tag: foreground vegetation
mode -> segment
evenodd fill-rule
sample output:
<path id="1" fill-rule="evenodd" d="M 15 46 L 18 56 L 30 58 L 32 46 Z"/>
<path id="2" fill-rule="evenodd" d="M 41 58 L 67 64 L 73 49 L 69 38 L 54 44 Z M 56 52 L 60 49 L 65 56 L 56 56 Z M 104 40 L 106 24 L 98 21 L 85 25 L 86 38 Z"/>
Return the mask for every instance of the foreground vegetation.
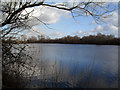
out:
<path id="1" fill-rule="evenodd" d="M 46 39 L 42 38 L 38 39 L 36 36 L 37 39 L 35 41 L 35 38 L 31 40 L 30 38 L 26 40 L 26 38 L 24 38 L 24 40 L 13 38 L 16 36 L 22 35 L 21 34 L 21 32 L 28 31 L 34 26 L 37 25 L 31 21 L 33 20 L 38 21 L 40 21 L 36 24 L 40 24 L 39 23 L 46 26 L 46 25 L 50 23 L 46 22 L 44 22 L 44 20 L 39 19 L 37 16 L 31 15 L 34 11 L 36 8 L 34 7 L 38 7 L 40 6 L 45 7 L 58 9 L 66 11 L 71 12 L 71 13 L 73 17 L 77 15 L 78 17 L 81 16 L 93 16 L 96 22 L 100 22 L 101 20 L 100 21 L 101 16 L 104 20 L 104 17 L 110 16 L 110 13 L 113 12 L 114 8 L 112 10 L 111 7 L 113 5 L 106 4 L 103 2 L 80 2 L 76 4 L 75 5 L 73 1 L 73 6 L 69 7 L 69 2 L 65 2 L 62 4 L 50 3 L 46 3 L 45 0 L 35 0 L 27 2 L 28 1 L 21 0 L 17 2 L 1 2 L 0 4 L 1 6 L 0 11 L 3 17 L 2 16 L 2 20 L 0 23 L 1 30 L 0 30 L 2 42 L 2 86 L 3 90 L 5 88 L 25 88 L 25 87 L 29 81 L 28 78 L 31 79 L 31 78 L 34 74 L 34 67 L 37 65 L 31 65 L 32 61 L 34 61 L 32 57 L 28 55 L 25 51 L 27 44 L 23 44 L 23 46 L 18 44 L 14 45 L 13 43 L 57 43 L 89 43 L 89 42 L 85 40 L 89 40 L 87 39 L 81 41 L 81 38 L 68 39 L 68 37 L 59 39 L 51 40 L 53 39 Z M 29 12 L 28 12 L 25 10 L 29 8 L 33 8 L 33 10 Z M 116 39 L 112 41 L 118 42 L 117 41 L 117 39 L 113 38 Z M 30 26 L 30 22 L 32 22 L 31 24 Z M 41 62 L 41 66 L 43 65 Z M 27 13 L 22 13 L 25 12 Z"/>

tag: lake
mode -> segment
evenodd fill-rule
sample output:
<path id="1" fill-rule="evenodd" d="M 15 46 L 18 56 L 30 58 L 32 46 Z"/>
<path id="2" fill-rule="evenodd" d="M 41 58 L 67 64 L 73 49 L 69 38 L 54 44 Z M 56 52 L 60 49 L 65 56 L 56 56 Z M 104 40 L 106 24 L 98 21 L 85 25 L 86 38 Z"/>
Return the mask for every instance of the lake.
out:
<path id="1" fill-rule="evenodd" d="M 36 66 L 34 69 L 34 75 L 32 76 L 30 84 L 26 87 L 33 87 L 42 88 L 46 87 L 50 88 L 54 87 L 63 88 L 69 88 L 73 87 L 82 88 L 117 88 L 118 86 L 118 47 L 120 46 L 108 45 L 91 45 L 73 44 L 28 44 L 28 46 L 30 47 L 26 48 L 26 53 L 27 53 L 34 59 L 30 62 Z"/>

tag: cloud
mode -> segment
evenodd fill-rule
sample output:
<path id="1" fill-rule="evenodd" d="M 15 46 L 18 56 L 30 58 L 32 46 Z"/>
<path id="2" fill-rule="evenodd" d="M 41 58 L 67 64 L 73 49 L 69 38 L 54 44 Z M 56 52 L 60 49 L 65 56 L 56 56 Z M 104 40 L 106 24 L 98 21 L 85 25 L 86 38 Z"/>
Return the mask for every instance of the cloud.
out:
<path id="1" fill-rule="evenodd" d="M 103 28 L 108 31 L 104 33 L 108 34 L 112 34 L 116 36 L 118 36 L 118 27 L 110 24 L 108 24 Z"/>
<path id="2" fill-rule="evenodd" d="M 107 23 L 107 24 L 111 24 L 117 26 L 118 26 L 118 10 L 112 12 L 109 14 L 111 15 L 105 18 L 101 18 L 101 21 Z M 97 24 L 94 19 L 91 23 L 92 24 Z"/>
<path id="3" fill-rule="evenodd" d="M 54 8 L 39 6 L 40 7 L 28 8 L 26 10 L 27 12 L 31 12 L 34 8 L 34 12 L 31 13 L 30 21 L 29 21 L 28 25 L 41 25 L 42 23 L 42 22 L 50 24 L 57 23 L 63 15 L 65 17 L 70 17 L 70 13 L 69 15 L 70 12 L 62 10 L 61 10 Z M 104 22 L 106 22 L 106 24 L 104 25 L 98 25 L 94 28 L 91 29 L 87 31 L 81 30 L 75 31 L 77 32 L 72 33 L 72 35 L 76 35 L 83 36 L 95 34 L 101 32 L 101 33 L 110 34 L 117 35 L 118 33 L 118 11 L 115 11 L 111 13 L 114 14 L 110 17 L 106 18 L 104 18 Z M 58 31 L 58 32 L 47 33 L 47 35 L 51 36 L 52 37 L 59 37 L 64 36 L 64 34 Z M 42 29 L 35 27 L 34 26 L 35 31 L 40 31 L 38 32 L 46 33 L 42 31 Z M 40 21 L 39 21 L 35 18 L 33 17 L 37 17 Z M 93 22 L 92 20 L 92 24 L 95 24 L 94 20 Z M 25 11 L 22 13 L 25 14 Z M 60 4 L 59 2 L 58 4 Z"/>
<path id="4" fill-rule="evenodd" d="M 112 34 L 116 36 L 117 36 L 118 32 L 118 27 L 111 24 L 108 24 L 104 26 L 100 25 L 99 25 L 95 28 L 88 31 L 95 34 L 101 32 L 99 33 Z"/>
<path id="5" fill-rule="evenodd" d="M 98 33 L 108 34 L 112 34 L 113 35 L 118 36 L 118 27 L 111 24 L 107 24 L 105 25 L 99 25 L 94 28 L 91 29 L 87 31 L 81 30 L 75 31 L 77 32 L 72 33 L 72 35 L 77 35 L 83 37 L 81 36 L 95 35 Z"/>
<path id="6" fill-rule="evenodd" d="M 28 37 L 40 35 L 45 35 L 45 30 L 40 28 L 36 26 L 33 26 L 32 29 L 26 31 L 28 32 L 23 34 L 26 35 Z"/>
<path id="7" fill-rule="evenodd" d="M 105 30 L 102 28 L 105 28 L 101 25 L 99 25 L 95 28 L 90 30 L 90 32 L 99 32 Z"/>
<path id="8" fill-rule="evenodd" d="M 90 35 L 100 32 L 104 31 L 104 27 L 102 25 L 98 25 L 98 26 L 94 28 L 87 31 L 81 30 L 76 31 L 78 32 L 72 33 L 73 35 L 84 36 Z"/>
<path id="9" fill-rule="evenodd" d="M 60 32 L 56 32 L 50 33 L 51 34 L 44 32 L 46 31 L 42 29 L 39 27 L 40 28 L 36 27 L 39 26 L 45 23 L 46 24 L 50 24 L 57 23 L 60 19 L 61 17 L 70 18 L 72 17 L 70 17 L 71 15 L 69 14 L 70 12 L 63 10 L 58 9 L 49 7 L 39 6 L 40 7 L 27 8 L 25 12 L 24 10 L 22 13 L 24 16 L 26 13 L 30 13 L 31 12 L 28 23 L 26 24 L 33 27 L 32 28 L 30 32 L 30 29 L 28 33 L 27 31 L 27 35 L 28 37 L 38 34 L 36 35 L 41 34 L 52 36 L 55 37 L 59 37 L 63 35 L 64 34 Z"/>
<path id="10" fill-rule="evenodd" d="M 105 19 L 103 21 L 109 24 L 111 24 L 115 26 L 118 26 L 118 10 L 115 11 L 111 13 L 113 15 L 107 18 L 103 18 Z"/>
<path id="11" fill-rule="evenodd" d="M 111 12 L 112 16 L 105 18 L 102 20 L 106 23 L 103 25 L 98 25 L 94 28 L 88 31 L 91 33 L 95 34 L 99 32 L 106 34 L 111 34 L 117 36 L 118 36 L 118 10 L 115 10 L 117 11 L 113 11 L 112 14 Z M 95 21 L 92 21 L 92 24 L 95 24 Z"/>
<path id="12" fill-rule="evenodd" d="M 104 30 L 109 30 L 114 31 L 118 31 L 118 27 L 114 25 L 110 24 L 107 24 L 104 28 Z"/>
<path id="13" fill-rule="evenodd" d="M 72 33 L 72 35 L 84 36 L 86 33 L 86 32 L 82 30 L 78 30 L 77 32 Z"/>
<path id="14" fill-rule="evenodd" d="M 50 7 L 38 6 L 40 7 L 29 8 L 28 7 L 25 12 L 24 10 L 22 14 L 26 14 L 26 11 L 29 12 L 31 12 L 34 8 L 34 10 L 30 15 L 31 17 L 29 19 L 28 25 L 39 25 L 43 24 L 43 22 L 48 24 L 52 24 L 58 22 L 62 16 L 66 17 L 70 17 L 69 12 L 70 14 L 70 12 L 58 9 Z"/>
<path id="15" fill-rule="evenodd" d="M 56 37 L 60 37 L 64 36 L 64 33 L 60 32 L 53 32 L 49 34 L 49 36 Z"/>

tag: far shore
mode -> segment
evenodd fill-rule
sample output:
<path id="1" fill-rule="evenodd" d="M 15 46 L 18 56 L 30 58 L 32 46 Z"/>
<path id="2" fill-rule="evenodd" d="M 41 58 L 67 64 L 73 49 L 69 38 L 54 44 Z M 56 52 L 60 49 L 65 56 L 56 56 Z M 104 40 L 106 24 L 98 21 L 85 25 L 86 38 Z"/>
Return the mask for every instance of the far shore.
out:
<path id="1" fill-rule="evenodd" d="M 57 43 L 45 42 L 37 43 L 39 42 L 33 42 L 27 43 L 29 42 L 25 43 L 26 42 L 22 43 L 12 43 L 15 44 L 72 44 L 76 45 L 74 44 L 87 45 L 112 45 L 119 46 L 120 44 L 99 44 L 93 43 L 95 44 L 91 43 Z"/>

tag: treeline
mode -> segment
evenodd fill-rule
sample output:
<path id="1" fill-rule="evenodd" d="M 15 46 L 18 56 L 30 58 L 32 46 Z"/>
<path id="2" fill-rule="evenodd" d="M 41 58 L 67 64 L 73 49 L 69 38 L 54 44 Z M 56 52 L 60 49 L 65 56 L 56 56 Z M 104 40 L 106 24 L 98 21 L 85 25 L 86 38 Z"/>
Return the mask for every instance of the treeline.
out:
<path id="1" fill-rule="evenodd" d="M 37 37 L 33 36 L 30 38 L 19 41 L 15 41 L 18 43 L 54 43 L 69 44 L 94 44 L 98 45 L 96 44 L 101 45 L 120 45 L 120 38 L 115 38 L 114 35 L 106 35 L 99 33 L 97 35 L 93 35 L 85 36 L 81 38 L 77 36 L 71 36 L 69 35 L 58 39 L 54 39 L 46 38 L 43 36 L 39 36 Z"/>

